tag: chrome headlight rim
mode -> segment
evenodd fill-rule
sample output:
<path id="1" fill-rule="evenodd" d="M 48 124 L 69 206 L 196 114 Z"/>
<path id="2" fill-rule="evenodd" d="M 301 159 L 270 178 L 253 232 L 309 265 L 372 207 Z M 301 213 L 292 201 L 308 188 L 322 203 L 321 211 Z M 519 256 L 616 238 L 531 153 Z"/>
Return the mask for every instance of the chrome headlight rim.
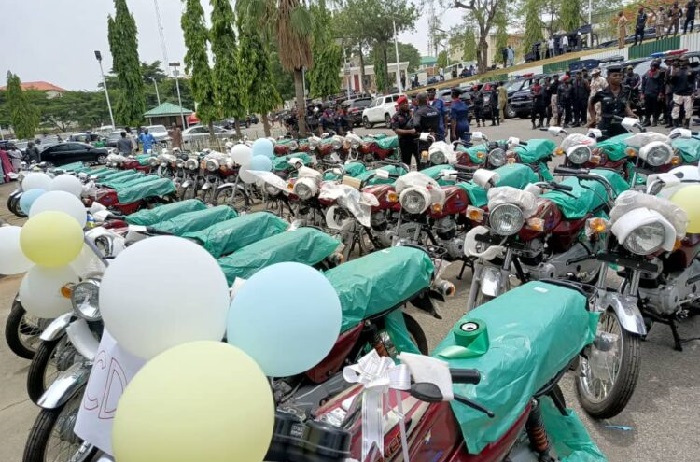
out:
<path id="1" fill-rule="evenodd" d="M 185 161 L 180 160 L 176 161 L 176 167 L 179 168 L 183 168 L 184 166 L 184 162 Z"/>
<path id="2" fill-rule="evenodd" d="M 491 150 L 488 154 L 488 161 L 491 166 L 498 167 L 502 166 L 506 163 L 507 157 L 507 152 L 502 148 L 498 147 Z"/>
<path id="3" fill-rule="evenodd" d="M 568 147 L 566 155 L 568 160 L 573 163 L 579 165 L 583 164 L 591 160 L 592 154 L 590 147 L 586 146 L 573 146 L 569 148 Z"/>
<path id="4" fill-rule="evenodd" d="M 434 165 L 441 165 L 446 163 L 446 157 L 444 153 L 440 150 L 435 150 L 429 154 L 429 161 Z"/>
<path id="5" fill-rule="evenodd" d="M 218 170 L 219 168 L 219 164 L 216 160 L 212 159 L 208 159 L 210 160 L 206 160 L 205 165 L 206 169 L 210 172 L 214 172 Z"/>
<path id="6" fill-rule="evenodd" d="M 278 195 L 281 191 L 280 189 L 269 183 L 265 183 L 264 185 L 264 189 L 266 193 L 270 196 L 274 196 Z"/>
<path id="7" fill-rule="evenodd" d="M 407 213 L 413 215 L 422 214 L 428 207 L 428 201 L 423 193 L 417 190 L 407 190 L 400 197 L 400 201 L 401 209 Z"/>
<path id="8" fill-rule="evenodd" d="M 360 142 L 356 140 L 352 140 L 354 141 L 351 141 L 350 145 L 352 149 L 358 149 L 360 145 Z"/>
<path id="9" fill-rule="evenodd" d="M 666 235 L 666 228 L 663 223 L 657 221 L 644 224 L 631 231 L 625 238 L 623 242 L 623 247 L 633 254 L 644 256 L 649 255 L 661 249 L 664 243 Z M 650 244 L 645 246 L 639 244 L 640 239 L 650 239 Z"/>
<path id="10" fill-rule="evenodd" d="M 643 160 L 653 167 L 657 167 L 669 163 L 673 155 L 673 151 L 671 147 L 662 143 L 650 143 L 650 144 L 641 148 L 638 155 L 643 158 Z"/>
<path id="11" fill-rule="evenodd" d="M 184 164 L 186 169 L 191 170 L 193 171 L 198 169 L 199 165 L 198 162 L 192 159 L 188 159 Z"/>
<path id="12" fill-rule="evenodd" d="M 101 284 L 101 276 L 88 277 L 73 287 L 71 301 L 75 314 L 79 317 L 88 321 L 97 321 L 101 319 L 101 315 L 99 307 L 99 291 Z"/>
<path id="13" fill-rule="evenodd" d="M 314 195 L 311 187 L 305 183 L 297 182 L 294 186 L 293 193 L 300 199 L 305 201 L 311 199 Z"/>
<path id="14" fill-rule="evenodd" d="M 515 204 L 504 203 L 496 206 L 489 212 L 489 226 L 493 231 L 495 233 L 502 236 L 510 236 L 516 234 L 522 229 L 526 222 L 523 210 Z M 504 221 L 508 218 L 509 214 L 511 220 L 515 219 L 514 223 L 509 224 Z"/>

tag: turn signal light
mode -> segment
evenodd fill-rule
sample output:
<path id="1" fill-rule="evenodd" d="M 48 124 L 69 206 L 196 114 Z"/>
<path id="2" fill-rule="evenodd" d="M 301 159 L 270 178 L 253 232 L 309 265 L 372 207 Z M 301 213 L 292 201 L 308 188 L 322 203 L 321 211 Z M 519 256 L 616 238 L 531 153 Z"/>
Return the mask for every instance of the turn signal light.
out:
<path id="1" fill-rule="evenodd" d="M 436 214 L 442 212 L 442 205 L 438 203 L 433 203 L 431 206 L 431 211 Z"/>
<path id="2" fill-rule="evenodd" d="M 670 163 L 675 166 L 680 165 L 681 161 L 680 157 L 678 156 L 673 156 L 671 159 Z"/>
<path id="3" fill-rule="evenodd" d="M 507 163 L 509 164 L 513 164 L 517 162 L 516 158 L 512 157 L 511 157 L 507 159 Z"/>
<path id="4" fill-rule="evenodd" d="M 675 243 L 674 244 L 673 251 L 674 251 L 678 250 L 681 246 L 682 242 L 680 239 L 676 239 Z"/>
<path id="5" fill-rule="evenodd" d="M 421 152 L 421 156 L 424 161 L 428 159 L 428 151 L 425 151 L 425 150 Z"/>
<path id="6" fill-rule="evenodd" d="M 293 191 L 294 187 L 294 184 L 290 182 L 288 183 L 287 184 L 287 190 L 289 191 Z"/>
<path id="7" fill-rule="evenodd" d="M 486 157 L 486 153 L 482 151 L 478 151 L 476 154 L 476 157 L 479 159 L 484 159 Z"/>
<path id="8" fill-rule="evenodd" d="M 557 156 L 561 156 L 565 154 L 565 150 L 563 148 L 559 147 L 554 150 L 554 154 Z"/>
<path id="9" fill-rule="evenodd" d="M 535 217 L 527 219 L 526 228 L 529 230 L 540 232 L 544 231 L 544 223 L 545 225 L 544 219 L 536 217 Z"/>
<path id="10" fill-rule="evenodd" d="M 387 197 L 388 202 L 395 203 L 397 203 L 399 200 L 399 194 L 394 191 L 390 191 L 392 192 L 388 192 L 386 197 Z"/>
<path id="11" fill-rule="evenodd" d="M 468 206 L 467 210 L 467 214 L 468 218 L 472 221 L 479 222 L 483 222 L 484 216 L 484 211 L 480 208 L 472 206 Z"/>
<path id="12" fill-rule="evenodd" d="M 61 287 L 61 296 L 67 299 L 71 299 L 73 293 L 74 285 L 75 284 L 67 284 Z"/>
<path id="13" fill-rule="evenodd" d="M 637 149 L 632 147 L 627 147 L 625 150 L 625 152 L 626 156 L 631 157 L 636 157 L 638 152 L 637 153 Z"/>
<path id="14" fill-rule="evenodd" d="M 587 220 L 587 226 L 589 230 L 593 233 L 602 233 L 608 230 L 609 222 L 603 218 L 598 217 L 592 218 Z"/>
<path id="15" fill-rule="evenodd" d="M 593 155 L 590 160 L 590 162 L 596 165 L 600 164 L 601 160 L 601 156 L 597 155 Z"/>

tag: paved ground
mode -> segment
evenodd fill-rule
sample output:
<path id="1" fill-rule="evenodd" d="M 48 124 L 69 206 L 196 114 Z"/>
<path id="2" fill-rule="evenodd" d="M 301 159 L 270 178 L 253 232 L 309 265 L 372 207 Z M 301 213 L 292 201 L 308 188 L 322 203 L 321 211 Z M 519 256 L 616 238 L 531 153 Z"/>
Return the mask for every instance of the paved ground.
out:
<path id="1" fill-rule="evenodd" d="M 564 379 L 563 388 L 569 404 L 578 410 L 593 438 L 612 462 L 640 461 L 645 462 L 667 461 L 692 462 L 700 461 L 700 433 L 696 430 L 700 417 L 700 369 L 698 362 L 700 343 L 696 341 L 685 345 L 685 351 L 681 353 L 673 351 L 670 332 L 664 327 L 656 325 L 643 345 L 642 370 L 637 390 L 624 413 L 609 421 L 593 422 L 578 409 L 570 375 Z M 20 460 L 27 433 L 37 413 L 37 408 L 26 398 L 25 379 L 29 362 L 15 357 L 8 350 L 3 339 L 0 346 L 0 462 L 14 462 Z M 442 307 L 443 319 L 438 321 L 420 312 L 414 314 L 427 332 L 431 348 L 439 342 L 465 310 L 469 279 L 468 273 L 463 281 L 455 280 L 459 268 L 455 266 L 448 269 L 448 277 L 457 285 L 457 295 Z M 499 127 L 486 127 L 485 132 L 494 139 L 515 136 L 523 138 L 546 135 L 531 131 L 529 121 L 508 121 Z M 0 277 L 0 324 L 3 328 L 10 305 L 20 283 L 20 277 Z M 14 224 L 19 221 L 4 208 L 5 200 L 14 185 L 0 185 L 0 217 Z M 698 337 L 700 330 L 700 322 L 696 319 L 684 323 L 681 333 L 682 337 Z M 624 431 L 614 426 L 632 428 Z"/>

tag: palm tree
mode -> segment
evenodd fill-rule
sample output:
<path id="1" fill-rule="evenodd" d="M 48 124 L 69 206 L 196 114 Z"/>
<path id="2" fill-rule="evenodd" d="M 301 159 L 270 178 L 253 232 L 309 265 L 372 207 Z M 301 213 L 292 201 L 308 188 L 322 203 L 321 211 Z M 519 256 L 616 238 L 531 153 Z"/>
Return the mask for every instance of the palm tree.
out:
<path id="1" fill-rule="evenodd" d="M 259 23 L 261 27 L 272 34 L 276 39 L 281 63 L 283 68 L 289 72 L 293 72 L 300 128 L 300 135 L 305 136 L 307 132 L 305 120 L 306 107 L 303 80 L 303 69 L 309 70 L 313 65 L 312 46 L 312 21 L 310 13 L 304 0 L 239 0 L 236 4 L 237 13 L 249 18 Z"/>

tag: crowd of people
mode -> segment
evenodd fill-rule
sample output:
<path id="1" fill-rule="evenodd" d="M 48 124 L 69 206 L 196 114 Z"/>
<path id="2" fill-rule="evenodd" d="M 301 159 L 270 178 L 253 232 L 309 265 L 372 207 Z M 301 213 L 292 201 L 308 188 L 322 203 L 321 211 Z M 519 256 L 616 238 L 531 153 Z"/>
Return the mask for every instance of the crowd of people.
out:
<path id="1" fill-rule="evenodd" d="M 634 19 L 635 29 L 634 42 L 633 46 L 640 45 L 644 38 L 644 34 L 648 25 L 654 27 L 654 32 L 656 40 L 673 35 L 678 35 L 681 23 L 683 24 L 683 35 L 693 31 L 694 25 L 694 21 L 697 9 L 697 0 L 689 0 L 683 9 L 677 1 L 669 7 L 659 6 L 657 10 L 640 6 Z M 624 48 L 627 35 L 627 26 L 630 21 L 625 15 L 623 11 L 619 11 L 617 21 L 618 29 L 618 46 L 620 49 Z"/>

